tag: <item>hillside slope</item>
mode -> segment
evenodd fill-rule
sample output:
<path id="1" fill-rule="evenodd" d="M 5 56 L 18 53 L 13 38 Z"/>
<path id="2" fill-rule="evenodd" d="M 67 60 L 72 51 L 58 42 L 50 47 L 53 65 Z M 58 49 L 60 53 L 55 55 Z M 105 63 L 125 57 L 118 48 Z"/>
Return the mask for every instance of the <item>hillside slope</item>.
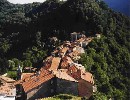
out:
<path id="1" fill-rule="evenodd" d="M 115 12 L 108 8 L 104 2 L 100 2 L 96 0 L 67 0 L 66 2 L 62 2 L 58 0 L 48 0 L 42 4 L 38 3 L 29 4 L 23 5 L 15 5 L 10 3 L 5 0 L 0 0 L 0 11 L 1 9 L 0 16 L 0 72 L 1 74 L 9 70 L 16 69 L 19 64 L 24 67 L 29 66 L 37 67 L 42 65 L 42 61 L 46 55 L 48 55 L 54 48 L 54 47 L 58 45 L 65 40 L 70 40 L 70 33 L 74 31 L 82 32 L 88 36 L 92 36 L 97 33 L 101 33 L 103 38 L 95 40 L 86 48 L 86 52 L 80 61 L 86 68 L 88 70 L 94 74 L 96 82 L 98 89 L 98 91 L 91 99 L 99 100 L 103 98 L 108 98 L 106 99 L 112 98 L 122 100 L 126 100 L 130 98 L 128 89 L 129 89 L 130 80 L 128 76 L 130 75 L 129 71 L 130 62 L 129 64 L 130 55 L 130 51 L 129 36 L 130 32 L 129 28 L 130 24 L 130 18 L 125 16 L 122 14 Z M 53 37 L 57 37 L 58 41 L 55 43 L 49 40 Z"/>

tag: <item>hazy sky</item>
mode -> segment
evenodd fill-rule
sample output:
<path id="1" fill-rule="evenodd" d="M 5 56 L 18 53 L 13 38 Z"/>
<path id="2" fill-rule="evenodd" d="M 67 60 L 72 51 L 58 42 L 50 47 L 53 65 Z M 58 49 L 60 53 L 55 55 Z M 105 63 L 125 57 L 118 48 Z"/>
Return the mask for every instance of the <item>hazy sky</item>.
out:
<path id="1" fill-rule="evenodd" d="M 8 1 L 15 4 L 19 3 L 20 4 L 28 3 L 37 2 L 44 2 L 46 0 L 6 0 Z"/>

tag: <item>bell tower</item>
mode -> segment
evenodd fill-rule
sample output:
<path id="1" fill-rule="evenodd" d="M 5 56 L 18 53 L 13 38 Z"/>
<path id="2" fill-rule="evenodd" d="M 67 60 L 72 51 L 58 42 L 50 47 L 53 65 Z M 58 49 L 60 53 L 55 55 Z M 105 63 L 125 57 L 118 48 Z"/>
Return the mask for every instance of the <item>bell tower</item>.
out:
<path id="1" fill-rule="evenodd" d="M 22 71 L 22 67 L 19 65 L 17 69 L 17 80 L 21 79 Z"/>

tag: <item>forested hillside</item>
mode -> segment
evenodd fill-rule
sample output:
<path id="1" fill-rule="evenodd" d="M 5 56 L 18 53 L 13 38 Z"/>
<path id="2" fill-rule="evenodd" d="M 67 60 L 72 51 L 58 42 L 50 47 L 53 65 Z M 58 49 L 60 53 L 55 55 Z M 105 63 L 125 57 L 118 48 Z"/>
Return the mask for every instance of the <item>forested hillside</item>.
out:
<path id="1" fill-rule="evenodd" d="M 130 80 L 128 76 L 130 76 L 130 62 L 129 64 L 130 56 L 130 46 L 129 42 L 130 26 L 130 18 L 120 13 L 115 12 L 106 5 L 103 1 L 93 0 L 69 0 L 65 1 L 53 0 L 48 0 L 43 3 L 36 3 L 21 5 L 17 4 L 15 5 L 10 3 L 5 0 L 0 0 L 0 74 L 7 72 L 11 74 L 14 79 L 15 77 L 14 72 L 9 70 L 16 70 L 19 64 L 23 67 L 27 66 L 38 67 L 42 66 L 42 61 L 54 48 L 65 40 L 70 40 L 70 33 L 75 31 L 78 32 L 82 32 L 86 34 L 86 36 L 92 36 L 97 33 L 102 34 L 100 39 L 95 39 L 85 48 L 86 52 L 80 60 L 80 63 L 84 65 L 88 71 L 92 72 L 95 78 L 98 90 L 90 99 L 101 100 L 106 100 L 110 98 L 114 98 L 116 100 L 126 100 L 130 99 L 130 94 L 128 89 L 130 88 Z M 51 41 L 53 37 L 58 37 L 58 42 Z"/>

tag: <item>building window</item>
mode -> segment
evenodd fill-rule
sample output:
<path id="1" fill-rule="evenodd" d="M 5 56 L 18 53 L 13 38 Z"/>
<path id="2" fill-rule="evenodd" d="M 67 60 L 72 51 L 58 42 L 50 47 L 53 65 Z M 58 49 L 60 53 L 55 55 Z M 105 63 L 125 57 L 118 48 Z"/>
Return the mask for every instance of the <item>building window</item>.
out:
<path id="1" fill-rule="evenodd" d="M 53 80 L 51 80 L 51 84 L 53 84 Z"/>
<path id="2" fill-rule="evenodd" d="M 51 89 L 51 93 L 55 92 L 54 91 L 54 89 Z"/>

